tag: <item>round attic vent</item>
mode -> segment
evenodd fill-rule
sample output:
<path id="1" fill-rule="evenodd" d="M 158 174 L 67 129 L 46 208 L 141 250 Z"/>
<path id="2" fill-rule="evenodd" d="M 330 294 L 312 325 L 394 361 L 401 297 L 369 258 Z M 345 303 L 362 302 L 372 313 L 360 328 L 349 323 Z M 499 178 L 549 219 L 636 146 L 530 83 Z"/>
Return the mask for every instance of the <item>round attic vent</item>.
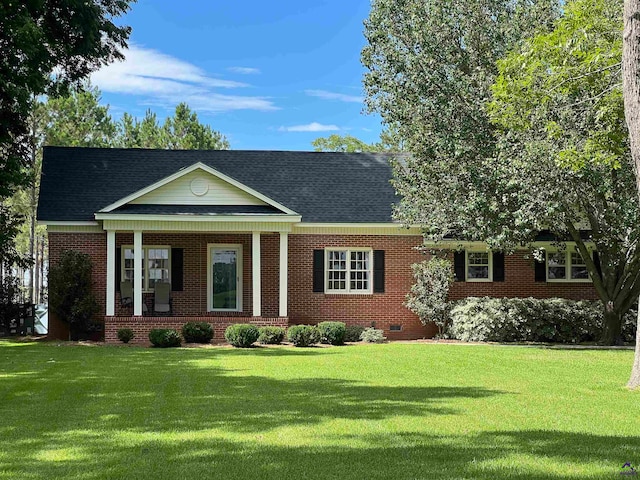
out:
<path id="1" fill-rule="evenodd" d="M 209 188 L 209 183 L 204 177 L 199 177 L 192 180 L 190 184 L 190 188 L 192 193 L 197 196 L 203 196 L 208 192 Z"/>

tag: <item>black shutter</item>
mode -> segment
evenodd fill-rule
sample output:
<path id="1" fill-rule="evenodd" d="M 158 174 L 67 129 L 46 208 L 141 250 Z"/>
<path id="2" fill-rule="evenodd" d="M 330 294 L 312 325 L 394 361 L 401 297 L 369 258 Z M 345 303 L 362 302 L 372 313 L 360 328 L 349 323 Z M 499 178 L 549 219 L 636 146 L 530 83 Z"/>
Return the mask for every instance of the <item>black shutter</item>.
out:
<path id="1" fill-rule="evenodd" d="M 593 260 L 597 271 L 601 278 L 602 278 L 602 272 L 601 265 L 599 257 L 599 253 L 596 251 L 594 251 L 593 254 Z"/>
<path id="2" fill-rule="evenodd" d="M 465 251 L 454 252 L 454 266 L 455 282 L 464 282 L 466 278 L 465 271 Z"/>
<path id="3" fill-rule="evenodd" d="M 505 282 L 505 260 L 504 253 L 498 252 L 492 252 L 493 259 L 492 257 L 493 263 L 493 282 Z"/>
<path id="4" fill-rule="evenodd" d="M 373 293 L 384 293 L 385 289 L 385 250 L 374 250 L 373 267 L 374 267 L 373 280 Z"/>
<path id="5" fill-rule="evenodd" d="M 314 250 L 313 255 L 313 292 L 324 292 L 324 259 L 325 257 L 324 250 Z"/>
<path id="6" fill-rule="evenodd" d="M 543 252 L 543 261 L 541 262 L 535 261 L 535 282 L 546 282 L 547 259 L 546 252 Z"/>
<path id="7" fill-rule="evenodd" d="M 121 247 L 116 247 L 115 252 L 115 279 L 114 277 L 115 285 L 115 291 L 120 293 L 121 273 L 121 251 L 122 251 Z"/>
<path id="8" fill-rule="evenodd" d="M 171 248 L 171 291 L 183 291 L 183 248 Z"/>

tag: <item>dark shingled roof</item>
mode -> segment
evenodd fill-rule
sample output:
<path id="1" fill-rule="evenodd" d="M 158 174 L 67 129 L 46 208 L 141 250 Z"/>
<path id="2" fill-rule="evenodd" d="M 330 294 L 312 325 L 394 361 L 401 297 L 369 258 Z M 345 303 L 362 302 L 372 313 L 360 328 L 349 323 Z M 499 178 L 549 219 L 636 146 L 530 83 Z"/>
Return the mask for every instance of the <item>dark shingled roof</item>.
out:
<path id="1" fill-rule="evenodd" d="M 117 201 L 197 162 L 201 162 L 234 179 L 302 215 L 302 222 L 349 223 L 391 223 L 392 204 L 398 200 L 390 183 L 392 173 L 388 162 L 391 156 L 386 154 L 280 151 L 243 151 L 239 150 L 211 151 L 76 148 L 66 147 L 45 147 L 38 211 L 38 221 L 92 221 L 96 212 Z"/>

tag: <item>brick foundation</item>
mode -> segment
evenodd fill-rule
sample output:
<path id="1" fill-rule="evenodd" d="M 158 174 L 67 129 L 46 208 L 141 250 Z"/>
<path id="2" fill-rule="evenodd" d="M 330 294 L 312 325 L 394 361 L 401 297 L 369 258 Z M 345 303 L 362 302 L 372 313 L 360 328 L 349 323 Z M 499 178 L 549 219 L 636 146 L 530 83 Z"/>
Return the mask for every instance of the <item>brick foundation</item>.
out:
<path id="1" fill-rule="evenodd" d="M 129 328 L 133 330 L 135 336 L 131 343 L 146 345 L 150 344 L 148 336 L 151 329 L 160 328 L 180 330 L 186 322 L 207 322 L 213 327 L 214 333 L 213 342 L 223 342 L 225 329 L 231 324 L 242 323 L 252 324 L 258 326 L 276 326 L 286 328 L 289 320 L 285 317 L 268 318 L 264 317 L 214 317 L 208 316 L 196 317 L 115 317 L 105 316 L 104 320 L 105 330 L 105 343 L 120 343 L 117 337 L 117 331 L 122 328 Z"/>

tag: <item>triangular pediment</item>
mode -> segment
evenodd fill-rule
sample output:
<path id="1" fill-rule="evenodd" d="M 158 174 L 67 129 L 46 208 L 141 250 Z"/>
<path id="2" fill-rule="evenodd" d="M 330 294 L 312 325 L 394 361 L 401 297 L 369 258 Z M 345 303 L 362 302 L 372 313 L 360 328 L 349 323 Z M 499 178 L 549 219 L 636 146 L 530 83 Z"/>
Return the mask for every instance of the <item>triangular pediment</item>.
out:
<path id="1" fill-rule="evenodd" d="M 219 206 L 223 205 L 244 206 L 269 206 L 277 208 L 286 214 L 297 214 L 286 207 L 243 184 L 202 163 L 197 163 L 128 196 L 104 208 L 101 212 L 111 212 L 126 205 L 206 205 Z"/>

